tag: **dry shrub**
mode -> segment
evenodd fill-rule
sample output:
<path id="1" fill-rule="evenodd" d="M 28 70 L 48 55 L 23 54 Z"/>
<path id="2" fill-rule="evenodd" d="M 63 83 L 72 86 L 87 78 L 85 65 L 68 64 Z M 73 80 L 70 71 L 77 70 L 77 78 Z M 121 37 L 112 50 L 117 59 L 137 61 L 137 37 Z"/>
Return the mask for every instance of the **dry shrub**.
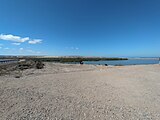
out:
<path id="1" fill-rule="evenodd" d="M 34 66 L 38 69 L 40 69 L 44 68 L 44 66 L 43 62 L 39 61 L 36 61 L 36 65 Z"/>

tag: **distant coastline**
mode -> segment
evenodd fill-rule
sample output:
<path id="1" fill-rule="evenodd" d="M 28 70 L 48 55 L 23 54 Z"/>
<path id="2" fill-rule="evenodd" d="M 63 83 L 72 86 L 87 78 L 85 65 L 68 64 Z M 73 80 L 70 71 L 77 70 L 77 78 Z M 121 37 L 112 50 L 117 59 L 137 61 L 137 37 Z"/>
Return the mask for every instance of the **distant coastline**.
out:
<path id="1" fill-rule="evenodd" d="M 35 61 L 37 60 L 45 62 L 58 62 L 62 63 L 69 62 L 73 62 L 88 61 L 102 61 L 106 60 L 104 61 L 109 60 L 111 61 L 114 60 L 112 61 L 117 60 L 128 60 L 128 58 L 117 58 L 111 57 L 113 58 L 105 57 L 85 57 L 73 56 L 69 56 L 55 57 L 39 56 L 0 56 L 0 59 L 24 59 L 29 60 L 27 59 L 31 60 L 35 60 Z"/>

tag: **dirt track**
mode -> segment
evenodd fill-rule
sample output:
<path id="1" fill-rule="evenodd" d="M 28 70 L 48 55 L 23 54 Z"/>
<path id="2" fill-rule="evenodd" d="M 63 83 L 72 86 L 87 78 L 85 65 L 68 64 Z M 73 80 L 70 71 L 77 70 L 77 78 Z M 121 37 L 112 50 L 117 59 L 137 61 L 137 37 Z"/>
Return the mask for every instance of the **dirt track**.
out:
<path id="1" fill-rule="evenodd" d="M 0 76 L 0 120 L 44 120 L 81 120 L 94 120 L 133 120 L 137 119 L 144 120 L 160 120 L 160 65 L 124 66 L 110 67 L 103 66 L 83 65 L 69 65 L 59 64 L 45 63 L 47 64 L 45 68 L 41 70 L 29 69 L 23 72 L 21 78 L 15 78 L 15 74 L 3 76 Z"/>

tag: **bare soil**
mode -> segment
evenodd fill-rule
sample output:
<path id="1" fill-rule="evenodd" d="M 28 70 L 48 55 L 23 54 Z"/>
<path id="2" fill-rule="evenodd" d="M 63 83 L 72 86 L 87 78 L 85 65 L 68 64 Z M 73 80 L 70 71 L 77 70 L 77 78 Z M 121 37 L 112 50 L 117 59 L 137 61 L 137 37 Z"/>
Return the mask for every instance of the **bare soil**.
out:
<path id="1" fill-rule="evenodd" d="M 0 76 L 0 120 L 159 120 L 160 118 L 160 65 L 148 65 L 126 66 L 106 66 L 84 65 L 57 64 L 53 63 L 44 63 L 46 64 L 44 69 L 29 69 L 25 70 L 20 73 L 15 72 L 12 74 Z M 16 74 L 21 74 L 21 78 L 15 78 Z"/>

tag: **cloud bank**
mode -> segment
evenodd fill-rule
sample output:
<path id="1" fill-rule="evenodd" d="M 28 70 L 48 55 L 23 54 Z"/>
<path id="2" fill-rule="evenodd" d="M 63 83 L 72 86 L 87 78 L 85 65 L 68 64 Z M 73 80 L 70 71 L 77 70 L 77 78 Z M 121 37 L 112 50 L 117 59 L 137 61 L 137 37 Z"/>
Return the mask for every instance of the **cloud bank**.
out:
<path id="1" fill-rule="evenodd" d="M 9 47 L 5 45 L 1 44 L 0 45 L 0 51 L 3 50 L 5 50 L 6 53 L 10 53 L 23 54 L 27 54 L 38 55 L 43 54 L 43 53 L 39 51 L 35 51 L 30 49 L 26 49 L 21 47 L 17 47 L 20 46 L 24 43 L 26 43 L 22 46 L 25 47 L 26 44 L 30 45 L 32 44 L 36 45 L 34 44 L 38 44 L 42 43 L 43 40 L 41 39 L 32 39 L 29 37 L 23 37 L 10 34 L 0 34 L 0 40 L 7 41 L 11 42 L 11 44 L 17 46 L 16 48 L 19 48 L 17 49 L 13 48 L 13 46 Z"/>
<path id="2" fill-rule="evenodd" d="M 29 37 L 27 37 L 23 38 L 19 36 L 15 36 L 10 34 L 7 35 L 1 34 L 0 37 L 1 40 L 5 40 L 10 41 L 17 42 L 21 43 L 29 40 Z"/>
<path id="3" fill-rule="evenodd" d="M 40 39 L 31 39 L 28 37 L 22 37 L 9 34 L 0 34 L 0 40 L 2 40 L 14 42 L 14 43 L 11 44 L 16 45 L 21 45 L 19 44 L 26 42 L 27 40 L 29 44 L 37 44 L 42 43 L 42 40 Z"/>

